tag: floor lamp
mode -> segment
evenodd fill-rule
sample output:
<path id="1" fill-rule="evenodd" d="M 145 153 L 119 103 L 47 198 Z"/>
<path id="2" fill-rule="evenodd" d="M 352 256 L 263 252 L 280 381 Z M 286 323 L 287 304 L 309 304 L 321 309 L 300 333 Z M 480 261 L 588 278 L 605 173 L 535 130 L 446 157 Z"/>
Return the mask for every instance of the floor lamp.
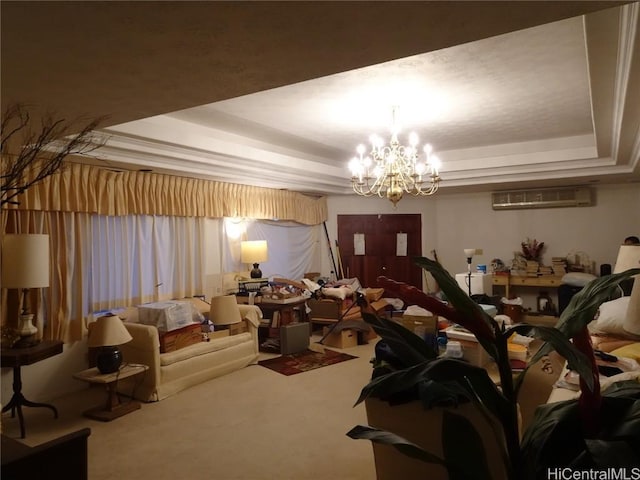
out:
<path id="1" fill-rule="evenodd" d="M 22 311 L 19 317 L 18 331 L 23 340 L 19 341 L 19 346 L 30 346 L 40 341 L 36 336 L 38 329 L 32 322 L 34 314 L 29 311 L 28 293 L 31 288 L 44 288 L 49 286 L 49 235 L 39 234 L 6 234 L 2 242 L 2 270 L 1 275 L 2 287 L 7 288 L 21 289 L 21 303 Z"/>
<path id="2" fill-rule="evenodd" d="M 464 249 L 464 252 L 467 259 L 468 270 L 467 279 L 468 294 L 471 298 L 471 270 L 472 258 L 474 255 L 476 250 L 475 248 L 471 249 L 466 248 L 468 249 Z"/>

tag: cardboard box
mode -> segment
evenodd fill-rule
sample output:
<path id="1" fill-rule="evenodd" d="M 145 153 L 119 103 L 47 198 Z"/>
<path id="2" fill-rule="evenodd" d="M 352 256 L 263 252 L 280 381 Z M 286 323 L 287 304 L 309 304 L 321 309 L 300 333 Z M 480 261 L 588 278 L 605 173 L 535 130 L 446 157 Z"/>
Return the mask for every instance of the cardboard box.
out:
<path id="1" fill-rule="evenodd" d="M 241 321 L 241 322 L 229 325 L 229 335 L 234 335 L 246 332 L 248 332 L 248 325 L 247 325 L 245 320 Z"/>
<path id="2" fill-rule="evenodd" d="M 476 341 L 457 340 L 461 345 L 463 353 L 463 358 L 473 365 L 480 367 L 485 367 L 491 360 L 491 358 L 481 345 Z"/>
<path id="3" fill-rule="evenodd" d="M 410 330 L 422 338 L 427 334 L 438 335 L 438 322 L 436 316 L 428 316 L 406 315 L 406 314 L 399 318 L 393 318 L 393 320 L 399 322 L 406 328 Z"/>
<path id="4" fill-rule="evenodd" d="M 226 337 L 229 336 L 230 332 L 229 329 L 220 329 L 222 330 L 218 330 L 211 332 L 207 332 L 207 337 L 208 335 L 209 340 Z"/>
<path id="5" fill-rule="evenodd" d="M 300 352 L 305 350 L 309 347 L 310 341 L 310 324 L 306 322 L 299 322 L 281 326 L 279 330 L 280 338 L 280 350 L 281 354 L 285 355 Z"/>
<path id="6" fill-rule="evenodd" d="M 193 324 L 165 333 L 160 332 L 159 336 L 160 346 L 160 352 L 163 353 L 171 352 L 203 341 L 201 324 Z"/>
<path id="7" fill-rule="evenodd" d="M 358 340 L 357 333 L 350 329 L 344 329 L 339 332 L 333 332 L 328 335 L 325 339 L 323 343 L 325 346 L 338 348 L 343 349 L 358 346 Z M 326 335 L 329 330 L 329 327 L 323 327 L 323 335 Z"/>

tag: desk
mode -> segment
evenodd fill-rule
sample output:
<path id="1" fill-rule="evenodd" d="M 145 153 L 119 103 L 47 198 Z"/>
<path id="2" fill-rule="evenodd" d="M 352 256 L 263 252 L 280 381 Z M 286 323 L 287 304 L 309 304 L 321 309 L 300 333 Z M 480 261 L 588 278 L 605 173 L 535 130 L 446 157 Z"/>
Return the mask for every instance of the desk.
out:
<path id="1" fill-rule="evenodd" d="M 99 384 L 106 385 L 107 389 L 107 400 L 105 406 L 99 406 L 88 410 L 83 413 L 86 416 L 93 419 L 107 422 L 131 412 L 140 408 L 140 403 L 132 399 L 124 403 L 120 402 L 117 392 L 117 384 L 118 380 L 130 377 L 144 372 L 150 368 L 146 365 L 135 364 L 124 364 L 117 372 L 106 374 L 101 374 L 97 368 L 91 368 L 74 374 L 73 378 L 93 384 Z"/>
<path id="2" fill-rule="evenodd" d="M 26 399 L 22 393 L 21 366 L 25 365 L 29 365 L 62 353 L 63 349 L 63 342 L 56 340 L 45 340 L 33 346 L 22 348 L 16 348 L 2 349 L 0 355 L 0 363 L 3 368 L 8 367 L 13 367 L 13 396 L 7 405 L 2 408 L 2 413 L 10 410 L 13 418 L 17 410 L 20 426 L 21 434 L 21 438 L 25 438 L 25 428 L 24 419 L 22 411 L 22 405 L 30 407 L 43 407 L 51 409 L 54 414 L 54 418 L 58 418 L 58 414 L 57 410 L 53 405 L 42 403 L 33 402 Z"/>
<path id="3" fill-rule="evenodd" d="M 543 275 L 535 277 L 503 275 L 494 275 L 492 281 L 493 286 L 501 286 L 505 288 L 505 298 L 511 298 L 510 293 L 511 287 L 536 287 L 542 289 L 558 289 L 562 284 L 562 276 L 547 275 Z M 557 318 L 549 315 L 544 316 L 539 318 L 531 315 L 526 315 L 523 321 L 534 324 L 554 325 Z M 556 294 L 556 308 L 559 303 Z"/>
<path id="4" fill-rule="evenodd" d="M 545 275 L 536 277 L 501 275 L 493 275 L 492 282 L 494 286 L 505 286 L 505 297 L 510 299 L 510 287 L 528 287 L 551 288 L 558 288 L 562 283 L 562 277 L 560 276 Z"/>

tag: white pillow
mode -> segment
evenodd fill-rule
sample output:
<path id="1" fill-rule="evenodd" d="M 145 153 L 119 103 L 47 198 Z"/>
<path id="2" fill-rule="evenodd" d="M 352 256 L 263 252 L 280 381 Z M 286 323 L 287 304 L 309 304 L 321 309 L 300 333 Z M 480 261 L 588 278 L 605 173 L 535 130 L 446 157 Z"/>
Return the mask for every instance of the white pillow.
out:
<path id="1" fill-rule="evenodd" d="M 630 297 L 626 296 L 607 302 L 601 303 L 595 320 L 588 325 L 591 332 L 625 336 L 627 333 L 623 327 L 626 318 L 627 310 L 629 305 Z"/>
<path id="2" fill-rule="evenodd" d="M 562 277 L 562 283 L 578 287 L 583 287 L 591 281 L 597 278 L 596 276 L 588 273 L 578 272 L 569 272 Z"/>

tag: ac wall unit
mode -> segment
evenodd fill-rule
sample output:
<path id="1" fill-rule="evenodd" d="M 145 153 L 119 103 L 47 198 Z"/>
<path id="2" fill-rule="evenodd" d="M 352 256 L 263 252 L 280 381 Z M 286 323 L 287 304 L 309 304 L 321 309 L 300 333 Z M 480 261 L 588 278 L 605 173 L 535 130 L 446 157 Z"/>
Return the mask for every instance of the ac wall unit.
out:
<path id="1" fill-rule="evenodd" d="M 560 188 L 551 188 L 524 190 L 504 191 L 492 193 L 492 206 L 494 210 L 530 209 L 535 208 L 578 207 L 593 206 L 593 198 L 592 189 L 588 187 L 562 187 Z"/>

